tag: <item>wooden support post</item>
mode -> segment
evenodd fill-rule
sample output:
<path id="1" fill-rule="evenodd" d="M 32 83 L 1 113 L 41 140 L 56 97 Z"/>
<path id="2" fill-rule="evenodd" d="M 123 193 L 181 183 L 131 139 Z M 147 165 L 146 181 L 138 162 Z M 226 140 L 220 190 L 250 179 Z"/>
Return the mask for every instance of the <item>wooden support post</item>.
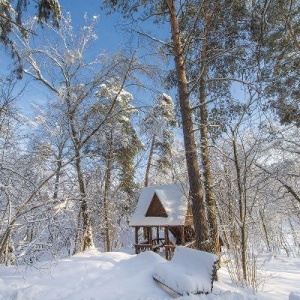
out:
<path id="1" fill-rule="evenodd" d="M 139 228 L 137 225 L 135 228 L 135 245 L 139 244 L 138 243 L 138 234 Z M 137 247 L 135 247 L 135 253 L 138 254 Z"/>
<path id="2" fill-rule="evenodd" d="M 168 227 L 167 225 L 164 229 L 165 239 L 165 256 L 168 261 L 169 258 L 169 233 Z"/>
<path id="3" fill-rule="evenodd" d="M 169 245 L 169 230 L 167 225 L 165 228 L 165 244 L 168 245 Z"/>
<path id="4" fill-rule="evenodd" d="M 135 227 L 135 244 L 138 244 L 138 235 L 139 227 Z"/>
<path id="5" fill-rule="evenodd" d="M 185 245 L 185 233 L 184 228 L 186 227 L 182 226 L 181 229 L 181 244 L 184 245 Z"/>
<path id="6" fill-rule="evenodd" d="M 148 243 L 152 245 L 153 241 L 152 240 L 152 227 L 148 227 Z"/>

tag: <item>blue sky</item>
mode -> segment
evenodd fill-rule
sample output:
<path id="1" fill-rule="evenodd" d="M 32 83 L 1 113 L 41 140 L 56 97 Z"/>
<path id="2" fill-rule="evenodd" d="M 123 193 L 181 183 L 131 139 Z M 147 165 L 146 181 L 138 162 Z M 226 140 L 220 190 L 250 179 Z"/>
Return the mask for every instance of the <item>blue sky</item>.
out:
<path id="1" fill-rule="evenodd" d="M 101 1 L 97 0 L 84 0 L 86 1 L 78 0 L 60 0 L 61 7 L 63 12 L 70 12 L 72 16 L 73 24 L 74 28 L 83 24 L 83 17 L 84 13 L 87 13 L 88 17 L 96 16 L 100 16 L 98 37 L 99 47 L 106 50 L 111 54 L 116 52 L 122 45 L 126 40 L 126 38 L 120 27 L 120 26 L 124 21 L 119 14 L 106 15 L 106 12 L 100 9 Z"/>
<path id="2" fill-rule="evenodd" d="M 99 26 L 99 32 L 97 32 L 98 37 L 97 44 L 99 44 L 99 50 L 105 50 L 109 54 L 115 53 L 123 42 L 124 34 L 118 31 L 118 25 L 120 18 L 117 14 L 108 16 L 100 8 L 101 1 L 93 0 L 89 0 L 83 1 L 79 0 L 75 1 L 67 0 L 60 0 L 61 7 L 63 12 L 70 12 L 72 17 L 73 26 L 74 28 L 79 27 L 83 24 L 83 17 L 84 13 L 87 13 L 89 18 L 95 15 L 100 15 Z M 48 91 L 40 84 L 30 81 L 26 88 L 26 89 L 21 98 L 18 102 L 18 106 L 21 108 L 21 112 L 26 115 L 31 115 L 31 103 L 35 102 L 39 103 L 47 99 L 47 95 Z M 1 67 L 0 70 L 0 75 L 4 76 L 8 75 L 12 67 L 11 65 L 12 61 L 11 57 L 1 47 L 0 58 Z M 29 16 L 32 17 L 36 12 L 33 3 L 28 7 L 28 11 L 24 13 L 24 20 Z M 18 82 L 18 85 L 20 89 L 24 86 L 26 81 L 26 75 L 23 80 Z M 39 34 L 43 34 L 45 31 L 39 29 Z"/>
<path id="3" fill-rule="evenodd" d="M 130 34 L 125 31 L 125 26 L 129 24 L 129 20 L 123 19 L 120 13 L 115 12 L 111 14 L 107 14 L 107 10 L 101 10 L 101 0 L 88 0 L 84 1 L 80 0 L 59 0 L 63 12 L 70 12 L 71 14 L 74 28 L 83 24 L 83 16 L 86 12 L 88 17 L 99 16 L 98 39 L 99 49 L 105 50 L 112 54 L 116 52 L 122 47 L 127 46 L 131 43 Z M 157 27 L 157 25 L 153 26 L 152 20 L 145 22 L 139 22 L 139 25 L 135 24 L 133 29 L 137 29 L 137 26 L 143 26 L 142 30 L 148 33 L 152 31 L 153 35 L 157 38 L 162 38 L 169 36 L 170 30 L 168 24 L 165 28 L 162 24 Z"/>
<path id="4" fill-rule="evenodd" d="M 108 15 L 106 11 L 100 9 L 101 1 L 97 0 L 88 0 L 84 1 L 80 0 L 60 0 L 60 2 L 63 13 L 70 12 L 72 17 L 72 24 L 75 30 L 83 25 L 84 21 L 83 15 L 87 13 L 88 18 L 95 16 L 99 16 L 99 20 L 96 33 L 99 37 L 90 52 L 102 52 L 104 51 L 110 56 L 117 52 L 118 50 L 131 47 L 134 49 L 137 46 L 133 44 L 136 40 L 132 41 L 130 34 L 124 30 L 124 25 L 129 23 L 129 21 L 122 18 L 120 14 L 116 13 Z M 31 103 L 34 102 L 40 103 L 46 100 L 49 92 L 40 84 L 30 81 L 30 83 L 26 89 L 19 104 L 23 113 L 27 115 L 31 115 Z M 168 35 L 168 29 L 163 29 L 162 27 L 157 31 L 150 21 L 146 24 L 143 24 L 143 30 L 149 33 L 152 29 L 155 35 L 160 37 Z M 7 55 L 3 55 L 1 51 L 0 56 L 1 62 L 3 66 L 12 62 L 11 58 Z M 32 16 L 35 12 L 33 5 L 30 5 L 28 12 L 24 16 L 25 19 L 27 15 Z M 39 34 L 44 34 L 45 31 L 39 29 Z M 18 85 L 23 86 L 22 80 Z M 145 96 L 141 96 L 149 99 L 149 95 Z M 134 95 L 140 98 L 139 95 Z M 163 90 L 160 92 L 167 92 Z M 1 72 L 3 75 L 3 69 Z"/>

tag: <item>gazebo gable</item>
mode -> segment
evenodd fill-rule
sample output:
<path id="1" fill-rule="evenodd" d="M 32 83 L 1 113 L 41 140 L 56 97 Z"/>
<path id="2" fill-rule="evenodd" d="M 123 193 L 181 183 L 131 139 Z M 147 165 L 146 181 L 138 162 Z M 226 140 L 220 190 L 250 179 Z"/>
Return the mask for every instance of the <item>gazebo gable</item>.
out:
<path id="1" fill-rule="evenodd" d="M 146 212 L 145 217 L 160 217 L 167 218 L 168 216 L 168 215 L 163 205 L 156 192 L 154 192 L 152 199 Z"/>

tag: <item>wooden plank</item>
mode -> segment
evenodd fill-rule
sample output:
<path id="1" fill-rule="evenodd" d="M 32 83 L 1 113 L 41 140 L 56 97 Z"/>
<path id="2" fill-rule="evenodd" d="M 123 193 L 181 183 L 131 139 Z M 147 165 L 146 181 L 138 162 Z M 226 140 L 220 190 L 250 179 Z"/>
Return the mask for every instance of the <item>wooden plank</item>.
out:
<path id="1" fill-rule="evenodd" d="M 182 296 L 182 295 L 176 292 L 175 291 L 153 277 L 154 280 L 159 287 L 165 291 L 171 296 L 174 298 L 178 298 Z"/>

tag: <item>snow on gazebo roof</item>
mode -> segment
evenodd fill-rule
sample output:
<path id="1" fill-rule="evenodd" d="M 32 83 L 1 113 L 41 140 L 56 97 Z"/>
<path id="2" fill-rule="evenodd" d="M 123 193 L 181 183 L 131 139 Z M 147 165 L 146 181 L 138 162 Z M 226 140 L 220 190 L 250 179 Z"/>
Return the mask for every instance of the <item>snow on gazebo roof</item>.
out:
<path id="1" fill-rule="evenodd" d="M 152 186 L 142 188 L 140 196 L 135 211 L 130 220 L 130 226 L 180 226 L 185 224 L 188 206 L 187 198 L 180 184 L 172 184 L 168 185 Z"/>

